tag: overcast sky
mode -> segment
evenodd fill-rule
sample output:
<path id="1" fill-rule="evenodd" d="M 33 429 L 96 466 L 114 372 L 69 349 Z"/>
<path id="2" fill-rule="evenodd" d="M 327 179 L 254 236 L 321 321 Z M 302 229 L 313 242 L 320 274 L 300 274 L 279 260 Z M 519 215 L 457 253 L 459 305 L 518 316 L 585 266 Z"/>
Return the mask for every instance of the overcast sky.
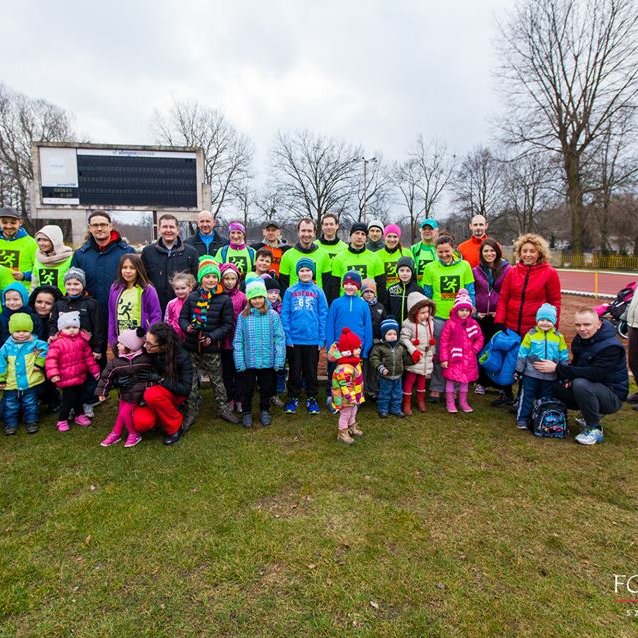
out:
<path id="1" fill-rule="evenodd" d="M 20 2 L 4 3 L 0 54 L 3 61 L 0 80 L 13 89 L 54 102 L 75 115 L 75 127 L 85 140 L 113 143 L 152 143 L 149 123 L 154 108 L 168 109 L 173 98 L 195 100 L 223 111 L 238 128 L 252 137 L 263 159 L 278 129 L 306 128 L 363 144 L 370 153 L 382 152 L 387 159 L 399 159 L 418 134 L 446 141 L 451 152 L 461 155 L 490 137 L 490 122 L 498 106 L 492 73 L 496 18 L 513 5 L 513 0 L 458 0 L 454 3 L 429 0 L 385 1 L 277 1 L 148 2 Z"/>

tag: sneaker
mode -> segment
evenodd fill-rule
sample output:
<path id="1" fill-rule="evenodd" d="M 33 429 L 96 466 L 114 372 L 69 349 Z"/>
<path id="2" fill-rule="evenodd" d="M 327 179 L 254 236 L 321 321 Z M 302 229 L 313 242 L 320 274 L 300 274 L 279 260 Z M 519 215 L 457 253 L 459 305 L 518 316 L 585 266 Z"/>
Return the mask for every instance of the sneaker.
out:
<path id="1" fill-rule="evenodd" d="M 516 425 L 519 430 L 527 430 L 528 428 L 528 426 L 526 422 L 517 422 Z"/>
<path id="2" fill-rule="evenodd" d="M 232 424 L 239 424 L 240 420 L 238 416 L 230 409 L 228 405 L 226 405 L 220 410 L 219 414 L 220 418 Z"/>
<path id="3" fill-rule="evenodd" d="M 252 426 L 252 414 L 248 412 L 242 414 L 241 422 L 243 427 L 246 428 L 251 428 Z"/>
<path id="4" fill-rule="evenodd" d="M 82 427 L 87 427 L 91 426 L 91 420 L 87 415 L 83 414 L 76 416 L 74 419 L 75 424 Z"/>
<path id="5" fill-rule="evenodd" d="M 584 430 L 579 434 L 575 438 L 576 442 L 580 444 L 587 445 L 592 445 L 604 442 L 604 437 L 603 432 L 601 428 L 589 428 Z"/>
<path id="6" fill-rule="evenodd" d="M 363 432 L 359 428 L 357 423 L 354 423 L 353 425 L 348 428 L 348 431 L 351 437 L 359 437 L 363 436 Z"/>
<path id="7" fill-rule="evenodd" d="M 332 401 L 332 397 L 328 395 L 326 402 L 326 406 L 329 412 L 334 415 L 338 413 L 338 410 L 333 406 Z"/>
<path id="8" fill-rule="evenodd" d="M 29 434 L 34 434 L 38 432 L 39 428 L 38 423 L 27 423 L 25 424 L 26 432 Z"/>
<path id="9" fill-rule="evenodd" d="M 271 398 L 271 404 L 278 408 L 283 408 L 285 404 L 284 403 L 281 398 L 277 395 L 276 395 L 272 397 Z"/>
<path id="10" fill-rule="evenodd" d="M 342 443 L 346 445 L 350 445 L 354 443 L 354 439 L 349 434 L 348 430 L 339 430 L 338 436 L 337 437 L 337 441 Z"/>
<path id="11" fill-rule="evenodd" d="M 84 414 L 87 418 L 93 419 L 94 417 L 94 411 L 93 404 L 83 404 Z"/>
<path id="12" fill-rule="evenodd" d="M 6 425 L 4 429 L 6 435 L 8 436 L 15 435 L 17 431 L 17 425 Z"/>
<path id="13" fill-rule="evenodd" d="M 394 416 L 398 418 L 403 418 L 406 416 L 404 412 L 400 411 L 398 412 L 391 412 L 392 416 Z"/>
<path id="14" fill-rule="evenodd" d="M 581 418 L 577 418 L 576 417 L 575 422 L 582 430 L 588 429 L 585 419 Z"/>
<path id="15" fill-rule="evenodd" d="M 103 447 L 108 447 L 114 445 L 118 443 L 122 440 L 120 435 L 114 432 L 110 432 L 105 439 L 101 441 L 100 445 Z"/>
<path id="16" fill-rule="evenodd" d="M 66 432 L 70 430 L 70 428 L 69 424 L 67 420 L 61 420 L 56 423 L 56 428 L 58 432 Z"/>
<path id="17" fill-rule="evenodd" d="M 269 411 L 265 410 L 260 412 L 260 421 L 263 426 L 266 427 L 271 425 L 272 421 L 271 415 Z"/>
<path id="18" fill-rule="evenodd" d="M 179 441 L 183 433 L 181 425 L 180 427 L 174 434 L 165 436 L 163 440 L 164 445 L 170 446 L 173 445 Z"/>
<path id="19" fill-rule="evenodd" d="M 478 395 L 485 395 L 486 391 L 484 386 L 480 384 L 476 384 L 474 389 L 474 393 Z"/>
<path id="20" fill-rule="evenodd" d="M 142 441 L 142 436 L 136 432 L 130 432 L 123 447 L 127 448 L 134 447 Z"/>
<path id="21" fill-rule="evenodd" d="M 307 408 L 308 414 L 313 415 L 319 414 L 320 410 L 315 397 L 310 397 L 307 401 Z"/>
<path id="22" fill-rule="evenodd" d="M 299 401 L 297 400 L 299 399 L 289 399 L 286 404 L 284 410 L 286 414 L 295 414 L 297 410 Z"/>
<path id="23" fill-rule="evenodd" d="M 388 418 L 388 413 L 384 412 L 378 412 L 378 417 L 383 419 Z"/>

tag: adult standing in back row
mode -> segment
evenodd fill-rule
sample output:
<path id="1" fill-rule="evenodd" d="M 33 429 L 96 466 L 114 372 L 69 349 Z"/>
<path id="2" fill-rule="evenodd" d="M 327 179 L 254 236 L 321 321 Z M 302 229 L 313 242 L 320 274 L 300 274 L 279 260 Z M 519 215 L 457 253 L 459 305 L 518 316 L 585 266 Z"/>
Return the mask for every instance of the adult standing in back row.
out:
<path id="1" fill-rule="evenodd" d="M 194 235 L 186 239 L 184 243 L 195 248 L 199 257 L 206 255 L 214 256 L 219 249 L 223 246 L 228 245 L 229 239 L 217 232 L 215 228 L 216 224 L 215 218 L 210 211 L 204 210 L 197 214 L 197 224 L 198 230 Z"/>
<path id="2" fill-rule="evenodd" d="M 188 272 L 196 278 L 197 274 L 199 257 L 196 249 L 182 241 L 179 235 L 178 219 L 170 214 L 163 214 L 158 221 L 159 240 L 143 248 L 141 256 L 149 279 L 157 291 L 163 316 L 168 302 L 175 297 L 170 281 L 173 275 L 178 272 Z"/>
<path id="3" fill-rule="evenodd" d="M 458 250 L 466 261 L 474 268 L 479 265 L 480 257 L 480 248 L 482 243 L 487 237 L 486 231 L 489 225 L 484 216 L 479 214 L 472 217 L 469 227 L 472 234 L 470 238 L 458 245 Z"/>

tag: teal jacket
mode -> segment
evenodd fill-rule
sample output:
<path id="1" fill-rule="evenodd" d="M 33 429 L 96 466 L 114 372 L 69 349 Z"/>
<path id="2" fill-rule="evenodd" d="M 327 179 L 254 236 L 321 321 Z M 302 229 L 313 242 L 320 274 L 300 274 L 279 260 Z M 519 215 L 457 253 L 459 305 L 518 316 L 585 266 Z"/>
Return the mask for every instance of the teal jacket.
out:
<path id="1" fill-rule="evenodd" d="M 544 332 L 536 327 L 528 332 L 523 339 L 519 348 L 517 360 L 516 371 L 524 375 L 543 380 L 551 380 L 556 378 L 556 373 L 542 373 L 534 369 L 533 363 L 543 359 L 559 363 L 567 363 L 569 359 L 569 352 L 563 335 L 554 328 Z"/>

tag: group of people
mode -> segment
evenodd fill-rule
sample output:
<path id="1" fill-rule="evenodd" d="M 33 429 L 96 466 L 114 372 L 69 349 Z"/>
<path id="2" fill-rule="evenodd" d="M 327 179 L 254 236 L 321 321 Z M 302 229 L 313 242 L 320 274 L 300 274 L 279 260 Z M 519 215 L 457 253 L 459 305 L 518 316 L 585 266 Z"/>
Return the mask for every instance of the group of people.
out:
<path id="1" fill-rule="evenodd" d="M 500 393 L 491 405 L 513 407 L 519 429 L 528 428 L 534 399 L 554 395 L 582 413 L 585 427 L 575 440 L 590 445 L 604 441 L 600 415 L 618 411 L 629 390 L 624 348 L 613 335 L 613 327 L 587 308 L 577 312 L 571 364 L 564 338 L 558 331 L 561 305 L 560 284 L 543 237 L 526 233 L 515 242 L 515 265 L 504 260 L 499 243 L 487 235 L 488 223 L 480 214 L 470 221 L 471 238 L 459 244 L 432 219 L 422 221 L 420 243 L 403 247 L 401 227 L 376 221 L 351 224 L 348 244 L 339 238 L 339 218 L 332 213 L 324 214 L 318 239 L 311 219 L 298 221 L 296 244 L 283 242 L 277 222 L 266 222 L 261 243 L 248 246 L 244 225 L 231 221 L 227 238 L 219 233 L 210 211 L 198 214 L 196 234 L 182 241 L 177 218 L 166 213 L 158 221 L 159 238 L 137 254 L 116 231 L 106 210 L 89 214 L 87 241 L 75 252 L 64 244 L 61 228 L 47 225 L 30 238 L 14 208 L 0 209 L 0 286 L 2 290 L 0 383 L 5 434 L 15 434 L 21 413 L 27 433 L 37 432 L 40 402 L 58 412 L 57 431 L 91 425 L 95 408 L 115 388 L 119 394 L 117 420 L 101 445 L 136 446 L 148 430 L 160 426 L 167 446 L 177 442 L 198 418 L 202 405 L 201 382 L 208 379 L 222 420 L 253 427 L 252 396 L 259 389 L 259 423 L 270 426 L 273 405 L 292 415 L 299 411 L 302 393 L 308 415 L 320 413 L 318 374 L 320 353 L 325 347 L 328 361 L 327 409 L 339 414 L 337 440 L 349 446 L 364 433 L 357 421 L 357 408 L 367 397 L 375 401 L 379 418 L 410 416 L 413 408 L 424 413 L 427 402 L 443 402 L 449 413 L 472 412 L 470 390 L 483 395 L 491 385 Z"/>

